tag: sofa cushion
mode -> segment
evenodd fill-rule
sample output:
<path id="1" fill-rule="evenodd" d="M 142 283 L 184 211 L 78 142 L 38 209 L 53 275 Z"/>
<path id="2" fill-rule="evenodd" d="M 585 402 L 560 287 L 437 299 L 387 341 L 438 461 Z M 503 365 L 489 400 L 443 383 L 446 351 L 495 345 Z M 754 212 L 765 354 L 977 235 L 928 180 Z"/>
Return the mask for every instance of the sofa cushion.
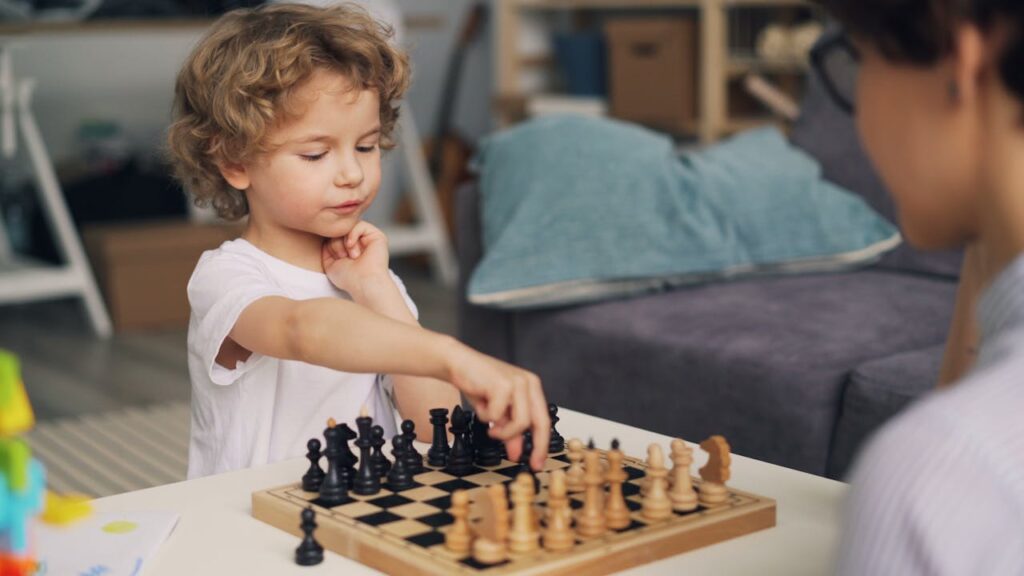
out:
<path id="1" fill-rule="evenodd" d="M 839 479 L 845 474 L 860 448 L 871 434 L 889 419 L 917 398 L 936 387 L 944 349 L 942 344 L 861 363 L 852 373 L 844 392 L 841 413 L 838 421 L 829 464 L 829 475 Z"/>
<path id="2" fill-rule="evenodd" d="M 640 127 L 612 120 L 564 116 L 541 118 L 491 136 L 482 144 L 477 160 L 481 170 L 483 258 L 473 272 L 468 287 L 470 303 L 508 309 L 560 306 L 628 296 L 682 285 L 753 275 L 847 270 L 874 261 L 901 242 L 899 234 L 890 223 L 876 214 L 862 199 L 822 179 L 819 165 L 774 128 L 749 131 L 679 158 L 670 139 Z"/>
<path id="3" fill-rule="evenodd" d="M 550 400 L 570 408 L 650 430 L 694 440 L 718 433 L 725 434 L 737 453 L 823 475 L 843 387 L 851 368 L 872 359 L 942 343 L 951 313 L 956 284 L 942 279 L 874 270 L 849 273 L 770 278 L 694 287 L 627 300 L 542 312 L 524 312 L 516 314 L 513 360 L 541 375 Z"/>

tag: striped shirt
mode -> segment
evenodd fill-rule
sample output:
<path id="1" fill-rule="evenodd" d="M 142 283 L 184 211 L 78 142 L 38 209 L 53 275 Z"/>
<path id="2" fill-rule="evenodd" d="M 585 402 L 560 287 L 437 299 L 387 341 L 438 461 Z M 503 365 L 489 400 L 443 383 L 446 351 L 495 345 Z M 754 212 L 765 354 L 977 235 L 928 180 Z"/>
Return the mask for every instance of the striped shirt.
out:
<path id="1" fill-rule="evenodd" d="M 977 308 L 982 337 L 979 356 L 969 374 L 952 389 L 930 394 L 881 429 L 861 456 L 853 474 L 839 559 L 840 575 L 1024 575 L 1024 256 L 1019 256 L 985 292 Z"/>

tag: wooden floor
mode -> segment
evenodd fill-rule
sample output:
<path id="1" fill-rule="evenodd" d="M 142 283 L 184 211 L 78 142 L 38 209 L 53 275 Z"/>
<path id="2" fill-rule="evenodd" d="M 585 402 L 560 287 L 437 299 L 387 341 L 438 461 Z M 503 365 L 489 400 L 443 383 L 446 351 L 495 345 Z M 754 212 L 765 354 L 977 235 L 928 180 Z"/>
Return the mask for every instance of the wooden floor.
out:
<path id="1" fill-rule="evenodd" d="M 52 488 L 60 490 L 76 490 L 95 496 L 110 494 L 182 479 L 187 450 L 189 385 L 185 330 L 119 334 L 106 341 L 93 336 L 82 307 L 73 299 L 0 307 L 0 347 L 18 355 L 22 368 L 22 377 L 39 424 L 28 439 L 50 472 Z M 421 311 L 421 323 L 427 328 L 449 334 L 455 334 L 455 292 L 432 281 L 425 270 L 398 261 L 394 265 Z M 134 434 L 133 443 L 147 448 L 155 457 L 145 463 L 119 440 L 126 434 Z M 162 449 L 168 453 L 151 452 Z"/>

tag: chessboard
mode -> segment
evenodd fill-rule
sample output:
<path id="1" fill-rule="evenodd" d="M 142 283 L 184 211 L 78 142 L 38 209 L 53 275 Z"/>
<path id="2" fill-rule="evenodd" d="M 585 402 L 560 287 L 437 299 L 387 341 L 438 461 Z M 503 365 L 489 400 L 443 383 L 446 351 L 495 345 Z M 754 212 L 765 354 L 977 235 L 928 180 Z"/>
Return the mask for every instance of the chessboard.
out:
<path id="1" fill-rule="evenodd" d="M 523 470 L 523 465 L 505 460 L 493 467 L 476 466 L 457 477 L 432 466 L 414 477 L 414 485 L 397 493 L 384 487 L 371 497 L 351 494 L 352 502 L 328 508 L 318 504 L 318 493 L 304 491 L 299 483 L 253 493 L 253 517 L 300 537 L 300 512 L 310 505 L 316 513 L 316 539 L 327 549 L 389 574 L 443 575 L 454 574 L 605 574 L 650 562 L 775 526 L 776 506 L 774 500 L 728 487 L 727 502 L 712 508 L 699 507 L 691 512 L 673 512 L 669 518 L 655 522 L 644 519 L 641 491 L 647 462 L 625 455 L 621 464 L 628 478 L 621 486 L 630 514 L 629 526 L 588 539 L 575 533 L 575 545 L 566 552 L 551 552 L 542 547 L 525 554 L 512 553 L 498 564 L 485 565 L 474 559 L 471 553 L 455 553 L 445 546 L 445 533 L 452 526 L 451 495 L 457 490 L 466 490 L 474 503 L 486 497 L 485 487 L 497 483 L 510 484 Z M 550 455 L 542 472 L 535 473 L 539 486 L 535 502 L 536 518 L 543 518 L 552 471 L 569 468 L 570 459 L 565 452 Z M 583 508 L 583 492 L 569 493 L 572 510 Z M 473 506 L 468 520 L 471 526 L 480 520 L 478 508 Z M 607 463 L 607 451 L 598 450 L 603 466 Z M 692 478 L 694 486 L 700 490 L 701 478 Z"/>

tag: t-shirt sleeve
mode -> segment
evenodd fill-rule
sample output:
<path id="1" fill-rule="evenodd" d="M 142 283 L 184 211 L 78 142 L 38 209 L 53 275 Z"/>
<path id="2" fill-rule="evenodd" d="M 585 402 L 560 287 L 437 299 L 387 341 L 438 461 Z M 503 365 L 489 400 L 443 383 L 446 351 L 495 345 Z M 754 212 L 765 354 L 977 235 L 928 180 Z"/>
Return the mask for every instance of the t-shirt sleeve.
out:
<path id="1" fill-rule="evenodd" d="M 389 270 L 391 277 L 394 281 L 414 318 L 419 319 L 419 315 L 418 308 L 408 293 L 404 283 L 394 272 Z"/>
<path id="2" fill-rule="evenodd" d="M 208 254 L 201 258 L 194 271 L 187 288 L 193 324 L 188 344 L 190 353 L 198 356 L 207 368 L 209 378 L 217 385 L 230 385 L 262 359 L 262 355 L 253 352 L 249 358 L 232 368 L 227 368 L 217 363 L 216 358 L 223 343 L 244 309 L 258 299 L 270 296 L 284 296 L 285 292 L 273 282 L 257 260 L 236 254 Z"/>

